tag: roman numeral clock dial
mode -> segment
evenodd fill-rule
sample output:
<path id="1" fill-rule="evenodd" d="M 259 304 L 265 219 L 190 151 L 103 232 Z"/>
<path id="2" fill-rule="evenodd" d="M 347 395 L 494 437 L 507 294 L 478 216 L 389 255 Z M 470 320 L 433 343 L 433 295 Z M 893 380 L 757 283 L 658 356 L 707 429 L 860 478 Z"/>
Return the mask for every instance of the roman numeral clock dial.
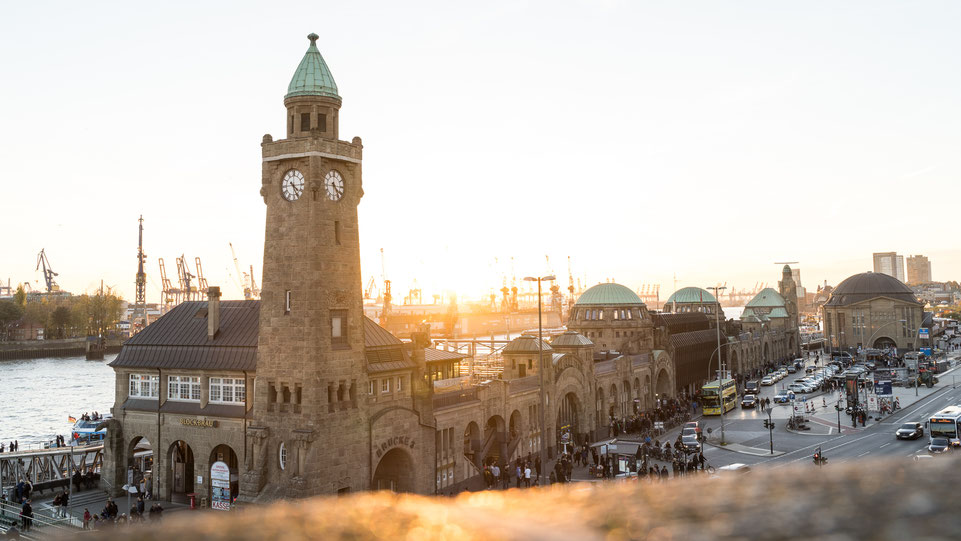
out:
<path id="1" fill-rule="evenodd" d="M 332 170 L 325 177 L 324 183 L 326 196 L 332 201 L 338 201 L 344 196 L 344 180 L 339 172 Z"/>
<path id="2" fill-rule="evenodd" d="M 281 189 L 283 197 L 288 201 L 295 201 L 302 195 L 305 183 L 304 175 L 296 169 L 292 169 L 285 174 L 282 182 Z"/>

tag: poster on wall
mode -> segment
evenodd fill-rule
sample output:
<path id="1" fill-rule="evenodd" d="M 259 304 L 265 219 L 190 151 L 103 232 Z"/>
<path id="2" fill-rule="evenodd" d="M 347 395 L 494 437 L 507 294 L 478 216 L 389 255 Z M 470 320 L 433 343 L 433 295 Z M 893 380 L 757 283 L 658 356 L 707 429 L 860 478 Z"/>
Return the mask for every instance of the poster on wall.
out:
<path id="1" fill-rule="evenodd" d="M 211 509 L 230 511 L 231 502 L 230 481 L 230 471 L 228 465 L 220 460 L 212 464 L 210 474 L 212 495 L 211 498 Z"/>

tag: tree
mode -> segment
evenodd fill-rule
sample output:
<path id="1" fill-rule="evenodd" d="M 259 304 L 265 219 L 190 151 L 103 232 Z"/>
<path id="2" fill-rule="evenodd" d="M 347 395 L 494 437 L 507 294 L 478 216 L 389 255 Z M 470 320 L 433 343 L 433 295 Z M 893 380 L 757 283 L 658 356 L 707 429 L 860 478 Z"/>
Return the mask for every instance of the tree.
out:
<path id="1" fill-rule="evenodd" d="M 55 338 L 65 338 L 67 328 L 71 325 L 72 315 L 70 309 L 65 306 L 59 306 L 50 314 L 50 324 L 52 332 L 51 335 Z"/>
<path id="2" fill-rule="evenodd" d="M 17 306 L 22 310 L 26 305 L 26 292 L 21 283 L 18 287 L 14 295 L 14 301 Z"/>
<path id="3" fill-rule="evenodd" d="M 22 317 L 22 309 L 15 302 L 9 301 L 0 301 L 0 335 L 5 341 L 7 338 L 7 327 L 12 323 L 18 320 Z"/>

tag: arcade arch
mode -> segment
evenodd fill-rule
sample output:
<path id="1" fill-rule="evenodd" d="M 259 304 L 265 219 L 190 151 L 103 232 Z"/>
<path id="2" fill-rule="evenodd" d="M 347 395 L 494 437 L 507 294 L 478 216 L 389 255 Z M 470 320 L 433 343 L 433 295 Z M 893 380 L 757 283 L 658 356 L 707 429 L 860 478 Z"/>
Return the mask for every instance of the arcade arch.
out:
<path id="1" fill-rule="evenodd" d="M 167 499 L 173 501 L 186 501 L 186 494 L 194 492 L 194 480 L 195 476 L 193 451 L 187 442 L 180 439 L 172 443 L 168 450 L 167 462 L 168 466 L 166 474 Z"/>
<path id="2" fill-rule="evenodd" d="M 395 447 L 386 452 L 378 463 L 372 481 L 372 490 L 389 490 L 395 492 L 415 492 L 415 474 L 413 461 L 409 453 L 401 448 Z"/>

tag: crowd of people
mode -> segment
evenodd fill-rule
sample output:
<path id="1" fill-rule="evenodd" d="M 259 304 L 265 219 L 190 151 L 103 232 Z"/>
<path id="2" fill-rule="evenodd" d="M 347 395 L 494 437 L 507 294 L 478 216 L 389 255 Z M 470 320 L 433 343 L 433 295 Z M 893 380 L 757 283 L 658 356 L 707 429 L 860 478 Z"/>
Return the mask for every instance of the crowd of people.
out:
<path id="1" fill-rule="evenodd" d="M 160 521 L 164 508 L 158 503 L 153 503 L 150 508 L 146 510 L 146 502 L 143 494 L 139 494 L 134 505 L 129 509 L 129 513 L 120 513 L 119 506 L 109 497 L 104 507 L 99 513 L 93 514 L 85 507 L 83 517 L 83 528 L 96 530 L 131 524 L 135 524 Z"/>
<path id="2" fill-rule="evenodd" d="M 19 444 L 17 440 L 9 441 L 9 446 L 6 448 L 11 452 L 15 452 L 19 450 Z M 2 442 L 0 442 L 0 453 L 5 452 L 5 444 Z"/>

